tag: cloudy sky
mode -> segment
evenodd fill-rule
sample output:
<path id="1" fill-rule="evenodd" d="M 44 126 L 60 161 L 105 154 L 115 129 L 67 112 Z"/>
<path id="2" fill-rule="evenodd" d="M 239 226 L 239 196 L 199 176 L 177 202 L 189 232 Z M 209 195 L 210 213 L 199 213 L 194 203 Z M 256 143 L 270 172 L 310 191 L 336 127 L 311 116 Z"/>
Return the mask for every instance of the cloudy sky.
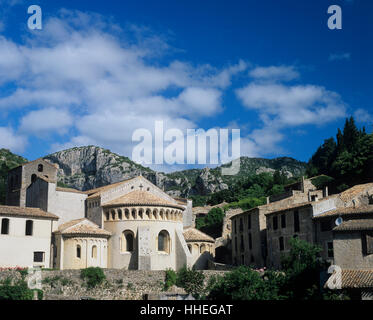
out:
<path id="1" fill-rule="evenodd" d="M 132 133 L 142 127 L 153 131 L 155 120 L 163 120 L 165 128 L 192 129 L 227 128 L 241 130 L 241 154 L 253 157 L 265 157 L 290 156 L 306 162 L 324 139 L 334 135 L 347 116 L 354 115 L 360 126 L 365 125 L 371 132 L 373 120 L 372 60 L 373 48 L 373 3 L 367 0 L 301 1 L 282 0 L 242 1 L 191 0 L 185 1 L 124 1 L 0 0 L 0 146 L 31 159 L 74 146 L 97 145 L 130 157 L 136 142 L 132 142 Z M 343 11 L 343 30 L 329 30 L 327 26 L 327 9 L 330 4 L 339 4 Z M 33 4 L 41 5 L 43 16 L 42 30 L 29 30 L 27 26 L 27 7 Z M 183 167 L 172 166 L 163 170 L 183 169 Z"/>

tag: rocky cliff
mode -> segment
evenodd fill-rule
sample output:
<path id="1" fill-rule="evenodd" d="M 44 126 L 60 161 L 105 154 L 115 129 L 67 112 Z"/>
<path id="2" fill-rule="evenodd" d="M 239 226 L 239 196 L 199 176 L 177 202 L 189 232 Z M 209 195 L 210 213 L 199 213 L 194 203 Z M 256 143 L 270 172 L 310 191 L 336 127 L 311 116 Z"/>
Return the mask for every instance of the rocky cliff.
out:
<path id="1" fill-rule="evenodd" d="M 64 185 L 81 190 L 86 190 L 128 179 L 141 174 L 146 178 L 171 195 L 185 197 L 192 195 L 198 194 L 202 195 L 227 189 L 230 184 L 251 174 L 257 174 L 264 171 L 273 172 L 276 170 L 282 170 L 289 176 L 298 176 L 304 173 L 305 169 L 305 163 L 289 158 L 266 159 L 241 157 L 241 168 L 239 174 L 235 176 L 222 176 L 220 167 L 212 169 L 207 168 L 203 169 L 194 169 L 168 173 L 157 172 L 137 164 L 126 157 L 120 156 L 105 149 L 94 146 L 74 148 L 62 151 L 47 156 L 43 159 L 59 165 L 59 181 L 60 185 Z"/>

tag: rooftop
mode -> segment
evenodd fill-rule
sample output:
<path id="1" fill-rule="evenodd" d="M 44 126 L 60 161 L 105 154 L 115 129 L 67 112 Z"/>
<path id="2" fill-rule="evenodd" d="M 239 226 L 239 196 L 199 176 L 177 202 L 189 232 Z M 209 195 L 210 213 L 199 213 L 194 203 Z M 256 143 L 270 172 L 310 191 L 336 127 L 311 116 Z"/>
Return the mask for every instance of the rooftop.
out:
<path id="1" fill-rule="evenodd" d="M 59 226 L 58 230 L 55 233 L 61 234 L 66 236 L 69 235 L 74 235 L 99 236 L 108 237 L 112 234 L 111 233 L 103 229 L 99 228 L 99 226 L 97 225 L 85 218 L 81 218 L 83 219 L 79 219 L 73 220 Z"/>
<path id="2" fill-rule="evenodd" d="M 319 219 L 328 217 L 332 217 L 350 215 L 360 215 L 372 213 L 373 215 L 373 205 L 368 205 L 370 206 L 352 207 L 346 207 L 334 209 L 313 217 L 313 219 Z"/>
<path id="3" fill-rule="evenodd" d="M 342 270 L 342 288 L 372 288 L 373 286 L 373 270 L 356 270 L 344 269 L 346 270 Z"/>
<path id="4" fill-rule="evenodd" d="M 192 227 L 188 227 L 184 229 L 183 233 L 184 237 L 187 242 L 200 241 L 211 242 L 215 242 L 215 239 L 200 231 L 199 230 Z"/>
<path id="5" fill-rule="evenodd" d="M 333 229 L 333 231 L 356 231 L 373 230 L 373 219 L 353 219 L 351 220 L 345 221 L 343 222 L 338 226 Z"/>
<path id="6" fill-rule="evenodd" d="M 60 219 L 59 218 L 59 217 L 51 213 L 42 210 L 38 208 L 23 207 L 11 206 L 0 206 L 0 215 L 9 215 L 22 217 L 39 218 L 46 218 L 56 220 Z"/>

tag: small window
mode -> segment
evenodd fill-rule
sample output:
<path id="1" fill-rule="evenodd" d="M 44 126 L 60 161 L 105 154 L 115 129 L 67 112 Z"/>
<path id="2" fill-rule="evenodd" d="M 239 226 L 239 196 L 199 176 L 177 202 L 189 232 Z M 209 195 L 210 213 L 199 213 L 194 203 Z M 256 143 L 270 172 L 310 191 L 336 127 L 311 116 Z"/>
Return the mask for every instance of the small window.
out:
<path id="1" fill-rule="evenodd" d="M 331 224 L 331 220 L 327 219 L 323 219 L 320 224 L 321 231 L 324 232 L 330 231 L 332 228 Z"/>
<path id="2" fill-rule="evenodd" d="M 273 230 L 277 230 L 278 228 L 278 218 L 279 217 L 275 216 L 273 218 Z"/>
<path id="3" fill-rule="evenodd" d="M 333 242 L 328 242 L 327 245 L 327 254 L 328 258 L 333 258 L 334 254 L 333 249 Z"/>
<path id="4" fill-rule="evenodd" d="M 3 218 L 1 224 L 1 234 L 6 235 L 10 234 L 9 233 L 9 219 L 7 218 Z"/>
<path id="5" fill-rule="evenodd" d="M 200 252 L 201 254 L 205 252 L 206 251 L 206 247 L 205 244 L 202 244 L 200 247 Z"/>
<path id="6" fill-rule="evenodd" d="M 235 218 L 234 223 L 234 233 L 237 233 L 237 221 Z"/>
<path id="7" fill-rule="evenodd" d="M 241 262 L 244 266 L 245 262 L 245 259 L 243 254 L 241 257 Z"/>
<path id="8" fill-rule="evenodd" d="M 312 195 L 311 197 L 311 201 L 316 201 L 317 197 L 316 195 Z"/>
<path id="9" fill-rule="evenodd" d="M 168 253 L 170 252 L 170 237 L 167 231 L 165 229 L 158 234 L 158 251 L 160 251 Z"/>
<path id="10" fill-rule="evenodd" d="M 281 228 L 286 228 L 286 216 L 287 215 L 283 214 L 281 216 Z"/>
<path id="11" fill-rule="evenodd" d="M 236 238 L 235 236 L 235 250 L 237 253 L 238 249 L 237 236 Z"/>
<path id="12" fill-rule="evenodd" d="M 44 262 L 44 252 L 34 252 L 34 262 L 39 262 L 37 263 Z"/>
<path id="13" fill-rule="evenodd" d="M 251 215 L 248 215 L 248 230 L 252 229 L 251 228 Z"/>
<path id="14" fill-rule="evenodd" d="M 132 231 L 131 230 L 127 230 L 123 232 L 122 241 L 122 251 L 129 252 L 133 252 L 134 250 L 134 235 Z"/>
<path id="15" fill-rule="evenodd" d="M 243 220 L 244 219 L 240 218 L 239 223 L 239 231 L 242 232 L 243 230 Z"/>
<path id="16" fill-rule="evenodd" d="M 26 226 L 25 235 L 28 236 L 32 236 L 33 234 L 33 221 L 31 220 L 27 220 L 26 222 Z"/>
<path id="17" fill-rule="evenodd" d="M 250 232 L 248 235 L 249 248 L 251 251 L 252 247 L 252 236 Z"/>
<path id="18" fill-rule="evenodd" d="M 281 237 L 279 239 L 279 247 L 280 251 L 283 251 L 284 249 L 284 239 L 285 238 Z"/>
<path id="19" fill-rule="evenodd" d="M 365 255 L 369 255 L 373 254 L 373 232 L 364 232 L 366 233 L 362 233 L 362 244 L 363 254 Z"/>
<path id="20" fill-rule="evenodd" d="M 76 250 L 76 256 L 77 258 L 81 258 L 81 246 L 79 245 L 77 245 Z"/>
<path id="21" fill-rule="evenodd" d="M 91 253 L 92 258 L 96 259 L 97 257 L 97 246 L 94 245 L 92 248 L 92 255 Z"/>
<path id="22" fill-rule="evenodd" d="M 43 172 L 43 166 L 44 165 L 40 164 L 38 166 L 38 172 Z"/>
<path id="23" fill-rule="evenodd" d="M 107 222 L 109 219 L 109 212 L 107 212 L 105 214 Z"/>
<path id="24" fill-rule="evenodd" d="M 243 235 L 241 235 L 240 240 L 240 250 L 241 252 L 244 251 L 244 239 Z"/>
<path id="25" fill-rule="evenodd" d="M 255 261 L 254 257 L 255 256 L 251 255 L 251 263 L 254 263 Z"/>
<path id="26" fill-rule="evenodd" d="M 300 230 L 299 215 L 299 213 L 297 209 L 296 212 L 295 210 L 293 214 L 294 220 L 294 232 L 299 232 Z"/>

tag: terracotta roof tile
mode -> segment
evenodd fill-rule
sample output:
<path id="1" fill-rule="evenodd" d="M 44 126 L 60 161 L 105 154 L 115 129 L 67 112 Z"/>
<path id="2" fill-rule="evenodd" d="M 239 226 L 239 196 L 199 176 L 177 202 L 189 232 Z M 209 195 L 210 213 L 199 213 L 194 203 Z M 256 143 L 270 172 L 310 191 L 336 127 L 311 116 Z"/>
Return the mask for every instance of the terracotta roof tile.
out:
<path id="1" fill-rule="evenodd" d="M 373 213 L 373 205 L 368 205 L 370 206 L 352 207 L 347 207 L 339 208 L 332 210 L 326 212 L 313 217 L 313 219 L 318 219 L 323 218 L 336 216 L 353 215 L 361 215 Z"/>
<path id="2" fill-rule="evenodd" d="M 215 242 L 215 239 L 200 231 L 194 228 L 190 227 L 186 228 L 185 228 L 183 232 L 184 237 L 187 242 L 198 241 Z"/>
<path id="3" fill-rule="evenodd" d="M 184 209 L 184 207 L 156 196 L 149 192 L 140 190 L 136 190 L 124 195 L 105 204 L 104 207 L 108 206 L 127 205 L 144 205 L 165 206 L 172 207 L 180 209 Z"/>
<path id="4" fill-rule="evenodd" d="M 333 229 L 333 231 L 358 231 L 369 230 L 373 230 L 373 219 L 353 219 L 351 220 L 345 221 L 341 224 Z"/>
<path id="5" fill-rule="evenodd" d="M 373 288 L 373 269 L 371 270 L 355 270 L 345 269 L 343 270 L 342 271 L 342 288 Z"/>
<path id="6" fill-rule="evenodd" d="M 373 189 L 373 183 L 368 183 L 364 184 L 356 185 L 355 186 L 346 190 L 339 195 L 341 200 L 345 202 L 351 201 L 354 197 L 358 196 L 358 195 L 366 190 Z"/>
<path id="7" fill-rule="evenodd" d="M 108 237 L 112 234 L 110 232 L 100 228 L 100 227 L 92 222 L 85 218 L 81 218 L 83 219 L 78 219 L 70 221 L 64 224 L 59 226 L 58 230 L 54 233 L 58 233 L 66 236 L 69 235 L 76 235 L 85 236 L 83 235 L 92 236 L 99 236 Z"/>
<path id="8" fill-rule="evenodd" d="M 60 218 L 58 216 L 48 212 L 42 210 L 38 208 L 25 207 L 9 206 L 0 206 L 0 215 L 8 215 L 24 217 L 43 218 L 47 218 L 57 220 Z"/>

